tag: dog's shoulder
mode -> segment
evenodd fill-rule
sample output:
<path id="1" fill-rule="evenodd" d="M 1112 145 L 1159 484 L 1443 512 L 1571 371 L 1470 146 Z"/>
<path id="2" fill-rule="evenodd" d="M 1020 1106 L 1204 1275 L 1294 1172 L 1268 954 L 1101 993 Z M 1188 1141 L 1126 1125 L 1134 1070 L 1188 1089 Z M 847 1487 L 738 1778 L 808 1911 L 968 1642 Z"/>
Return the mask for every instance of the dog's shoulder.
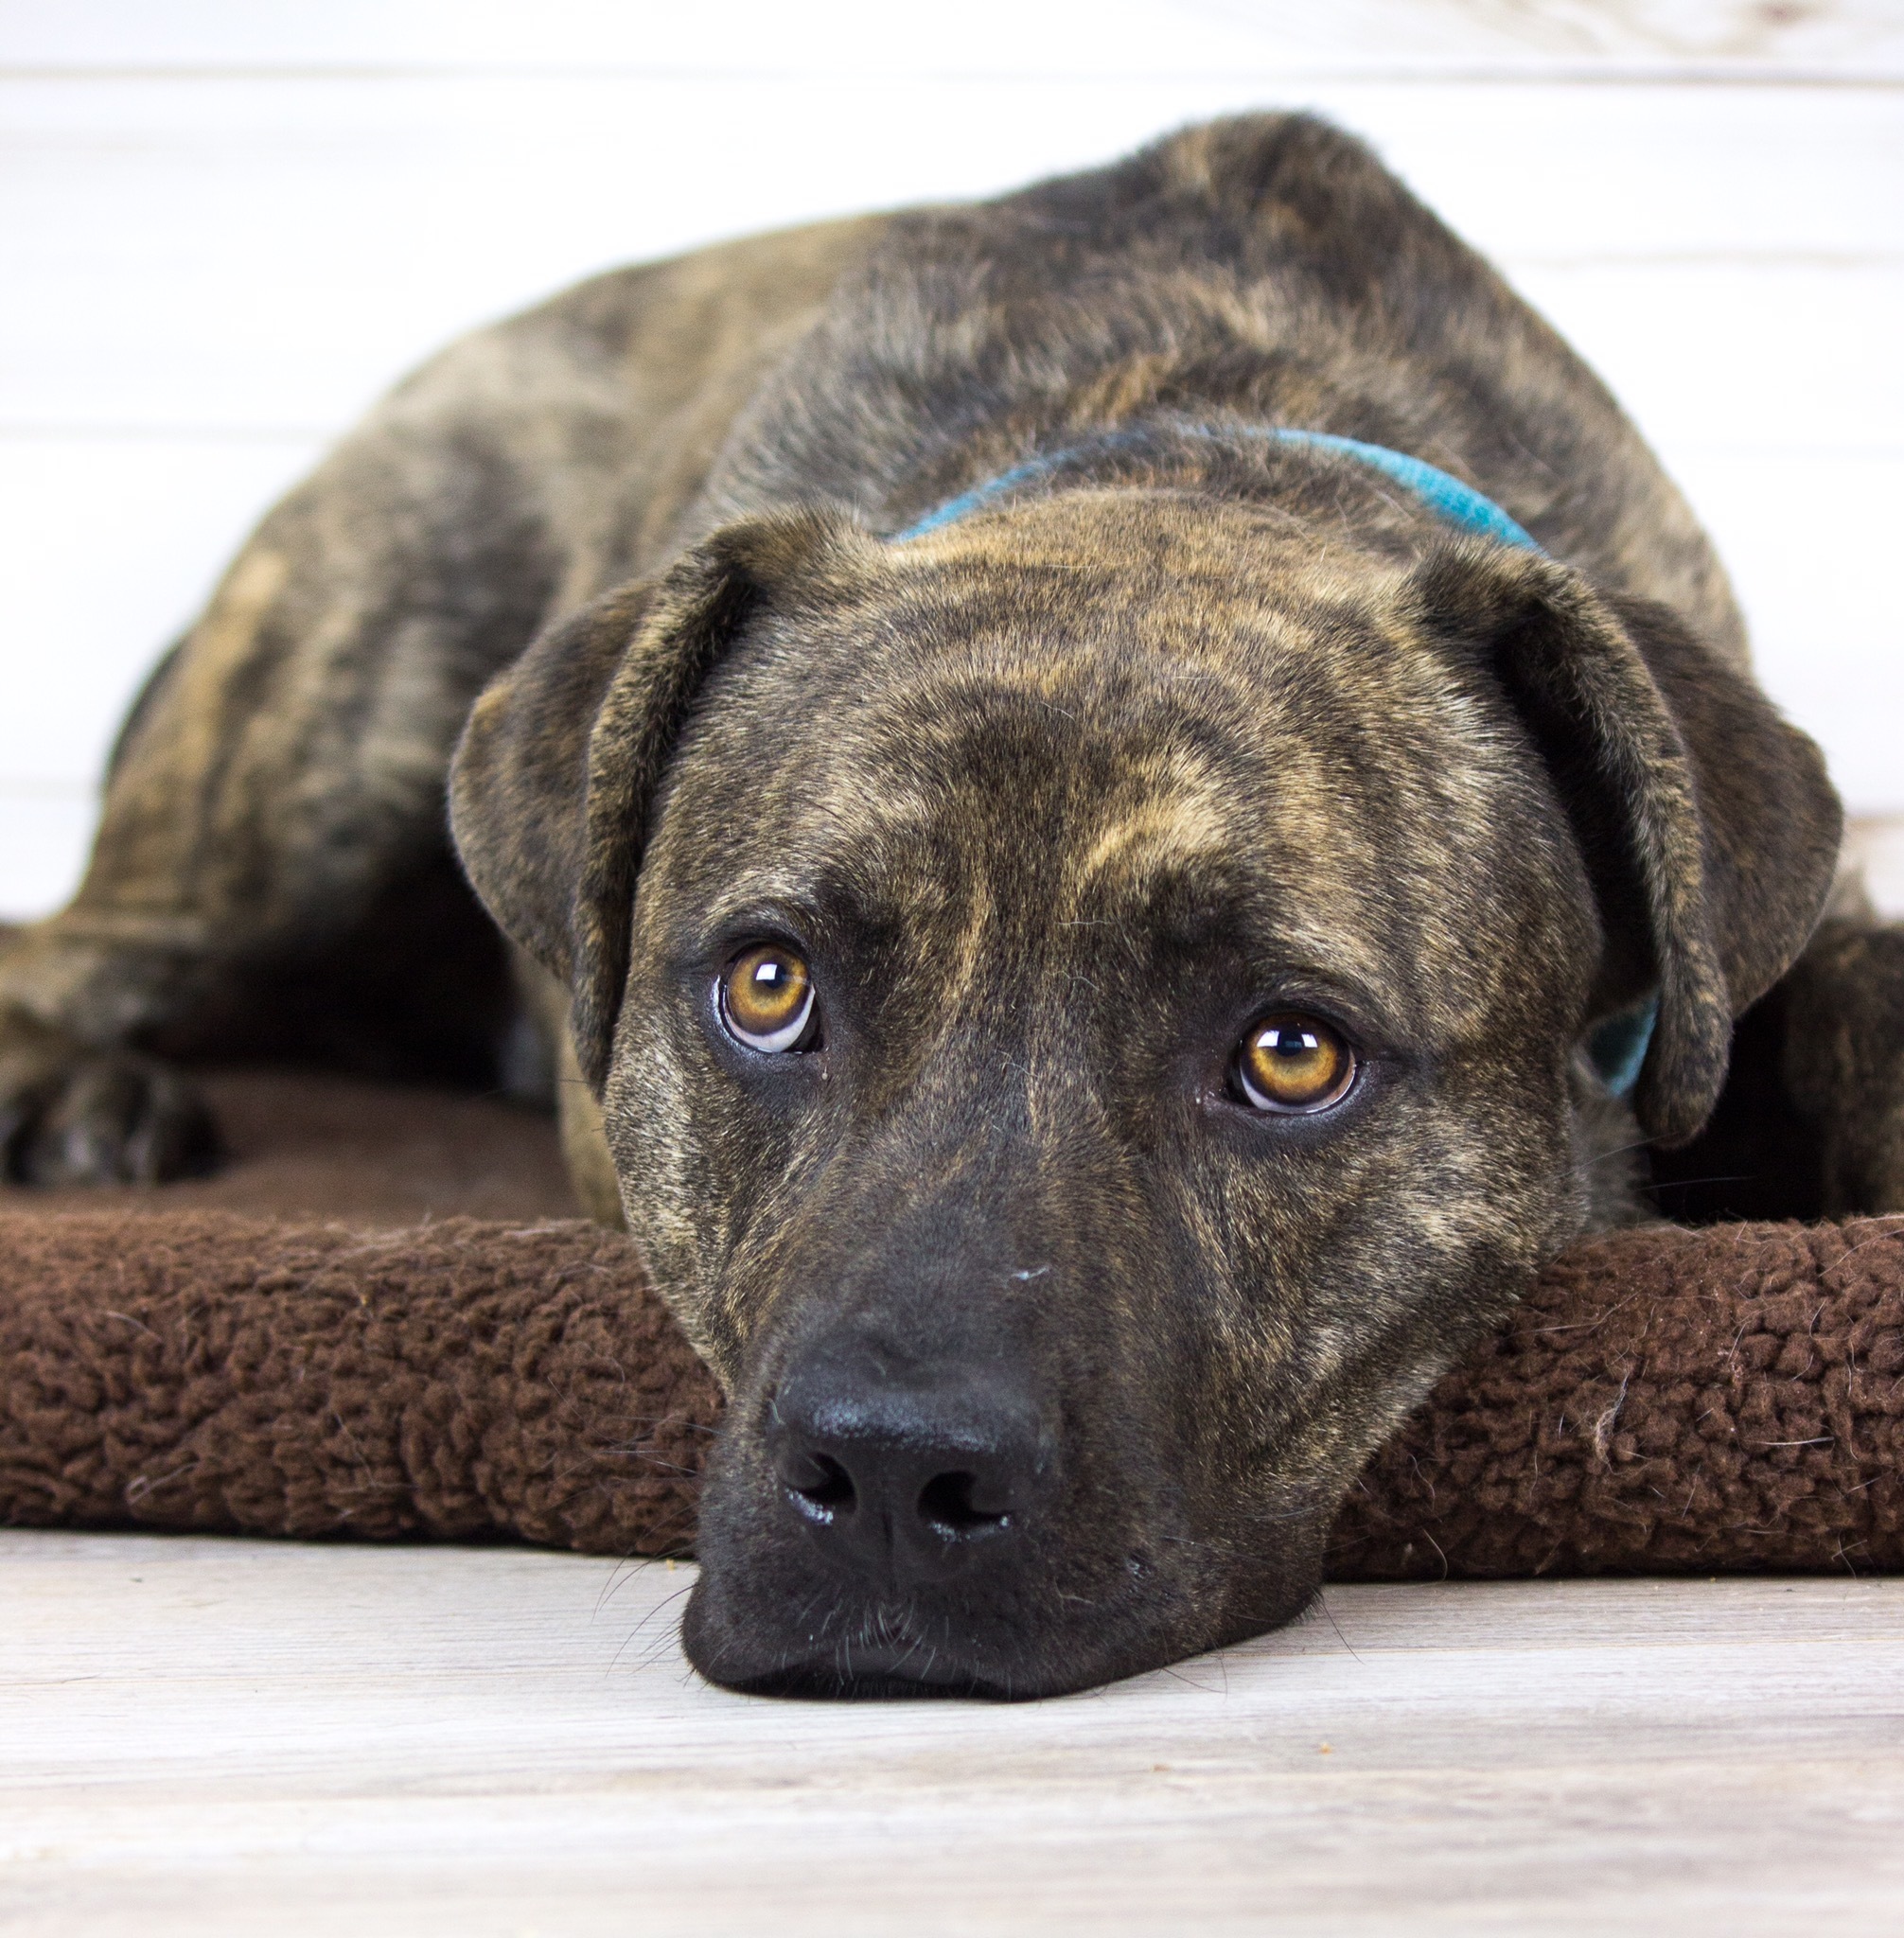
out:
<path id="1" fill-rule="evenodd" d="M 1014 199 L 1027 212 L 1069 221 L 1094 207 L 1100 225 L 1128 248 L 1133 225 L 1186 261 L 1198 258 L 1210 270 L 1231 269 L 1247 275 L 1309 268 L 1342 294 L 1431 275 L 1486 284 L 1488 268 L 1353 134 L 1312 114 L 1239 115 L 1182 129 L 1109 167 L 1032 187 Z"/>

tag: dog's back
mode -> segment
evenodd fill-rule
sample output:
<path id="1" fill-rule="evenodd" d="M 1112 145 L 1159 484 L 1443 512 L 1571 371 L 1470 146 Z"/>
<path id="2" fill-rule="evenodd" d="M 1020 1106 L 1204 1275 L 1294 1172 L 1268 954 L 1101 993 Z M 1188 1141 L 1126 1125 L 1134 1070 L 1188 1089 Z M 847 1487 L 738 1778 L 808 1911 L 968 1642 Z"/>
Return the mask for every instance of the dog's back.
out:
<path id="1" fill-rule="evenodd" d="M 1474 483 L 1559 555 L 1605 588 L 1670 605 L 1714 646 L 1743 662 L 1745 629 L 1709 540 L 1603 384 L 1532 309 L 1350 136 L 1308 115 L 1260 115 L 1193 127 L 1113 166 L 980 204 L 902 213 L 861 231 L 815 322 L 749 399 L 701 496 L 663 541 L 673 550 L 734 514 L 819 498 L 852 507 L 878 530 L 904 524 L 978 476 L 1006 467 L 1037 441 L 1162 411 L 1191 419 L 1204 413 L 1338 432 L 1413 453 Z"/>

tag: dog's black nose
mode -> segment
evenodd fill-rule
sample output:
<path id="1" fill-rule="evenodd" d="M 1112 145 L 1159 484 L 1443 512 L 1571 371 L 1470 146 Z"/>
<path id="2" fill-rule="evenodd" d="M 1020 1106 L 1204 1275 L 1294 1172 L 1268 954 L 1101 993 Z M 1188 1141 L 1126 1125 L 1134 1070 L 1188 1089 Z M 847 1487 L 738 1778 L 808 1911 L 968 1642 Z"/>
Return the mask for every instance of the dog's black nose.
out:
<path id="1" fill-rule="evenodd" d="M 1022 1381 L 1009 1365 L 892 1370 L 873 1352 L 820 1348 L 798 1360 L 777 1388 L 767 1422 L 767 1449 L 785 1502 L 837 1562 L 878 1584 L 899 1587 L 945 1578 L 981 1556 L 1000 1555 L 1013 1544 L 1049 1477 L 1038 1412 Z"/>

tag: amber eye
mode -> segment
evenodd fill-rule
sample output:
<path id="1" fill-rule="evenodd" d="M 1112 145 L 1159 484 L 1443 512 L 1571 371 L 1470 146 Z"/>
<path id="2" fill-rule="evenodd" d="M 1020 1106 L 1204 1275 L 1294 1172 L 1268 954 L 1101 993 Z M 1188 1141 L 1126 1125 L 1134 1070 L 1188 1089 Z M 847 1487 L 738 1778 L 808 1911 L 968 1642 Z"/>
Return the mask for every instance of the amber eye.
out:
<path id="1" fill-rule="evenodd" d="M 799 954 L 784 944 L 765 943 L 749 947 L 731 961 L 718 983 L 718 1004 L 723 1024 L 737 1040 L 761 1052 L 799 1051 L 816 1047 L 818 1036 L 815 994 L 807 965 Z"/>
<path id="2" fill-rule="evenodd" d="M 1317 1111 L 1338 1101 L 1348 1091 L 1356 1072 L 1355 1055 L 1340 1033 L 1321 1018 L 1288 1011 L 1265 1017 L 1247 1032 L 1236 1054 L 1235 1080 L 1243 1099 L 1256 1109 L 1276 1114 Z"/>

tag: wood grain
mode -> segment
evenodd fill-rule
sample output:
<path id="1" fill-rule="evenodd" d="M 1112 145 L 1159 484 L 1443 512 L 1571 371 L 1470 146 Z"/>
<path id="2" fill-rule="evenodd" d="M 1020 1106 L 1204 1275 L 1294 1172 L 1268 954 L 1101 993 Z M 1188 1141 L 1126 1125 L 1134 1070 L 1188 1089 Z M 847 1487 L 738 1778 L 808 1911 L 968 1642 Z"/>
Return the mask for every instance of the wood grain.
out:
<path id="1" fill-rule="evenodd" d="M 533 9 L 500 0 L 288 0 L 263 10 L 248 0 L 67 0 L 56 9 L 12 0 L 0 12 L 0 50 L 18 63 L 98 65 L 111 59 L 143 69 L 222 67 L 270 71 L 287 65 L 477 71 L 559 66 L 707 67 L 711 62 L 793 73 L 919 71 L 1193 72 L 1232 65 L 1255 71 L 1487 68 L 1515 72 L 1679 71 L 1690 64 L 1735 75 L 1850 75 L 1904 67 L 1904 23 L 1885 0 L 1807 0 L 1796 6 L 1755 0 L 1332 0 L 1329 7 L 1290 5 L 1287 0 L 1096 0 L 1087 11 L 1061 4 L 1028 8 L 1018 0 L 967 0 L 952 36 L 942 15 L 855 0 L 794 10 L 768 0 L 724 0 L 718 10 L 626 5 L 623 0 L 544 0 Z"/>
<path id="2" fill-rule="evenodd" d="M 1005 1709 L 955 1702 L 836 1706 L 742 1700 L 697 1682 L 677 1652 L 674 1616 L 691 1571 L 508 1550 L 349 1547 L 12 1533 L 0 1536 L 0 1927 L 27 1938 L 93 1934 L 662 1931 L 828 1933 L 1243 1931 L 1894 1931 L 1904 1894 L 1904 1583 L 1886 1581 L 1576 1582 L 1330 1590 L 1326 1607 L 1284 1633 L 1084 1697 Z"/>

